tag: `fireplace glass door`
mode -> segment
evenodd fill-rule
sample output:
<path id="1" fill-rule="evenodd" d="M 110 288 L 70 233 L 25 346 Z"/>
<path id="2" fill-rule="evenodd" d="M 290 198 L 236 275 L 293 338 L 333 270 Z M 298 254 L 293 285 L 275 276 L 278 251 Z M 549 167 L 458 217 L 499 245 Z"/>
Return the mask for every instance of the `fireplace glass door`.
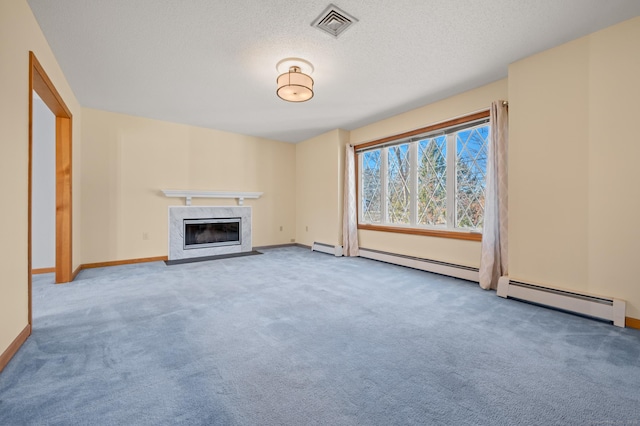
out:
<path id="1" fill-rule="evenodd" d="M 236 245 L 241 245 L 241 218 L 213 218 L 209 219 L 184 219 L 184 249 L 190 249 L 221 246 Z"/>

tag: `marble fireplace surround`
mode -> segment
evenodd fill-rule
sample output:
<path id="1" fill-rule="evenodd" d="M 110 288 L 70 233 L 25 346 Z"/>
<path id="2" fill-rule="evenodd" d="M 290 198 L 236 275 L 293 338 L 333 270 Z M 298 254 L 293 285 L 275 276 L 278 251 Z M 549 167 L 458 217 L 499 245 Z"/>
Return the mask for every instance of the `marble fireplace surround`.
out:
<path id="1" fill-rule="evenodd" d="M 252 251 L 251 226 L 251 207 L 245 206 L 241 207 L 231 206 L 171 206 L 169 209 L 168 220 L 169 236 L 168 240 L 169 244 L 169 251 L 168 260 L 173 260 L 240 253 Z M 241 220 L 241 245 L 235 245 L 198 248 L 194 248 L 185 250 L 183 241 L 184 225 L 183 221 L 186 219 L 207 219 L 230 218 L 237 218 L 238 216 Z"/>

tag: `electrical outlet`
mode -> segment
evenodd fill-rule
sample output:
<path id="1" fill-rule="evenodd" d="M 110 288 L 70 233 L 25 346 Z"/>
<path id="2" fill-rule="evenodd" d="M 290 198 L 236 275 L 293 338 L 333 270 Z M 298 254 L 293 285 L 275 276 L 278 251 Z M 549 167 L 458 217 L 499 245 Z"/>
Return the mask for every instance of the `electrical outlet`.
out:
<path id="1" fill-rule="evenodd" d="M 295 242 L 295 239 L 291 238 L 293 239 L 290 239 L 290 242 L 293 243 Z"/>
<path id="2" fill-rule="evenodd" d="M 148 232 L 143 232 L 142 235 L 142 239 L 145 240 L 149 240 L 149 236 Z"/>
<path id="3" fill-rule="evenodd" d="M 283 226 L 280 226 L 280 231 L 283 231 Z"/>

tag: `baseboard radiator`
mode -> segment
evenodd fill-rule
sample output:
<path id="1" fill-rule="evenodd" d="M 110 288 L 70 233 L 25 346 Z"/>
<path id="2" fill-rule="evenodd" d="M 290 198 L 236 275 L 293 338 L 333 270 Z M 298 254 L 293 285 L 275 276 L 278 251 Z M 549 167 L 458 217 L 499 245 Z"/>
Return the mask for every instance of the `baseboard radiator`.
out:
<path id="1" fill-rule="evenodd" d="M 624 300 L 587 294 L 564 290 L 556 289 L 534 284 L 511 280 L 507 277 L 501 277 L 498 282 L 497 295 L 506 298 L 513 298 L 559 309 L 613 322 L 615 326 L 625 327 L 625 316 L 626 304 Z"/>
<path id="2" fill-rule="evenodd" d="M 479 280 L 478 274 L 478 268 L 464 266 L 443 262 L 421 258 L 391 253 L 372 249 L 360 248 L 360 257 L 366 258 L 425 271 L 476 282 Z"/>
<path id="3" fill-rule="evenodd" d="M 372 249 L 359 248 L 359 257 L 361 257 L 407 267 L 454 277 L 472 281 L 478 282 L 478 268 L 464 266 L 427 259 L 396 254 Z M 322 243 L 314 242 L 310 250 L 339 256 L 343 256 L 343 246 L 335 246 Z"/>
<path id="4" fill-rule="evenodd" d="M 625 327 L 626 302 L 621 299 L 599 296 L 552 288 L 534 284 L 511 280 L 507 277 L 501 277 L 498 282 L 497 295 L 506 298 L 512 298 L 608 321 L 619 327 Z M 403 255 L 365 248 L 359 248 L 361 257 L 462 279 L 475 282 L 479 281 L 479 268 L 470 267 L 427 259 Z M 338 256 L 343 256 L 343 247 L 314 242 L 310 250 Z"/>
<path id="5" fill-rule="evenodd" d="M 323 253 L 331 254 L 337 257 L 343 256 L 343 247 L 340 245 L 331 245 L 322 243 L 314 242 L 312 245 L 311 250 Z"/>

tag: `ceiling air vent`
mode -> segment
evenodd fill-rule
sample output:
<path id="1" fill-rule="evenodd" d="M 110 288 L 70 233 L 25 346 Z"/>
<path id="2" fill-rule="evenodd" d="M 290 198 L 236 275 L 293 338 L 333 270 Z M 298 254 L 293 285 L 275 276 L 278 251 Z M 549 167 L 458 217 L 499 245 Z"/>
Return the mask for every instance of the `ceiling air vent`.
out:
<path id="1" fill-rule="evenodd" d="M 331 3 L 311 25 L 330 34 L 336 38 L 354 24 L 359 21 L 356 18 L 340 9 Z"/>

